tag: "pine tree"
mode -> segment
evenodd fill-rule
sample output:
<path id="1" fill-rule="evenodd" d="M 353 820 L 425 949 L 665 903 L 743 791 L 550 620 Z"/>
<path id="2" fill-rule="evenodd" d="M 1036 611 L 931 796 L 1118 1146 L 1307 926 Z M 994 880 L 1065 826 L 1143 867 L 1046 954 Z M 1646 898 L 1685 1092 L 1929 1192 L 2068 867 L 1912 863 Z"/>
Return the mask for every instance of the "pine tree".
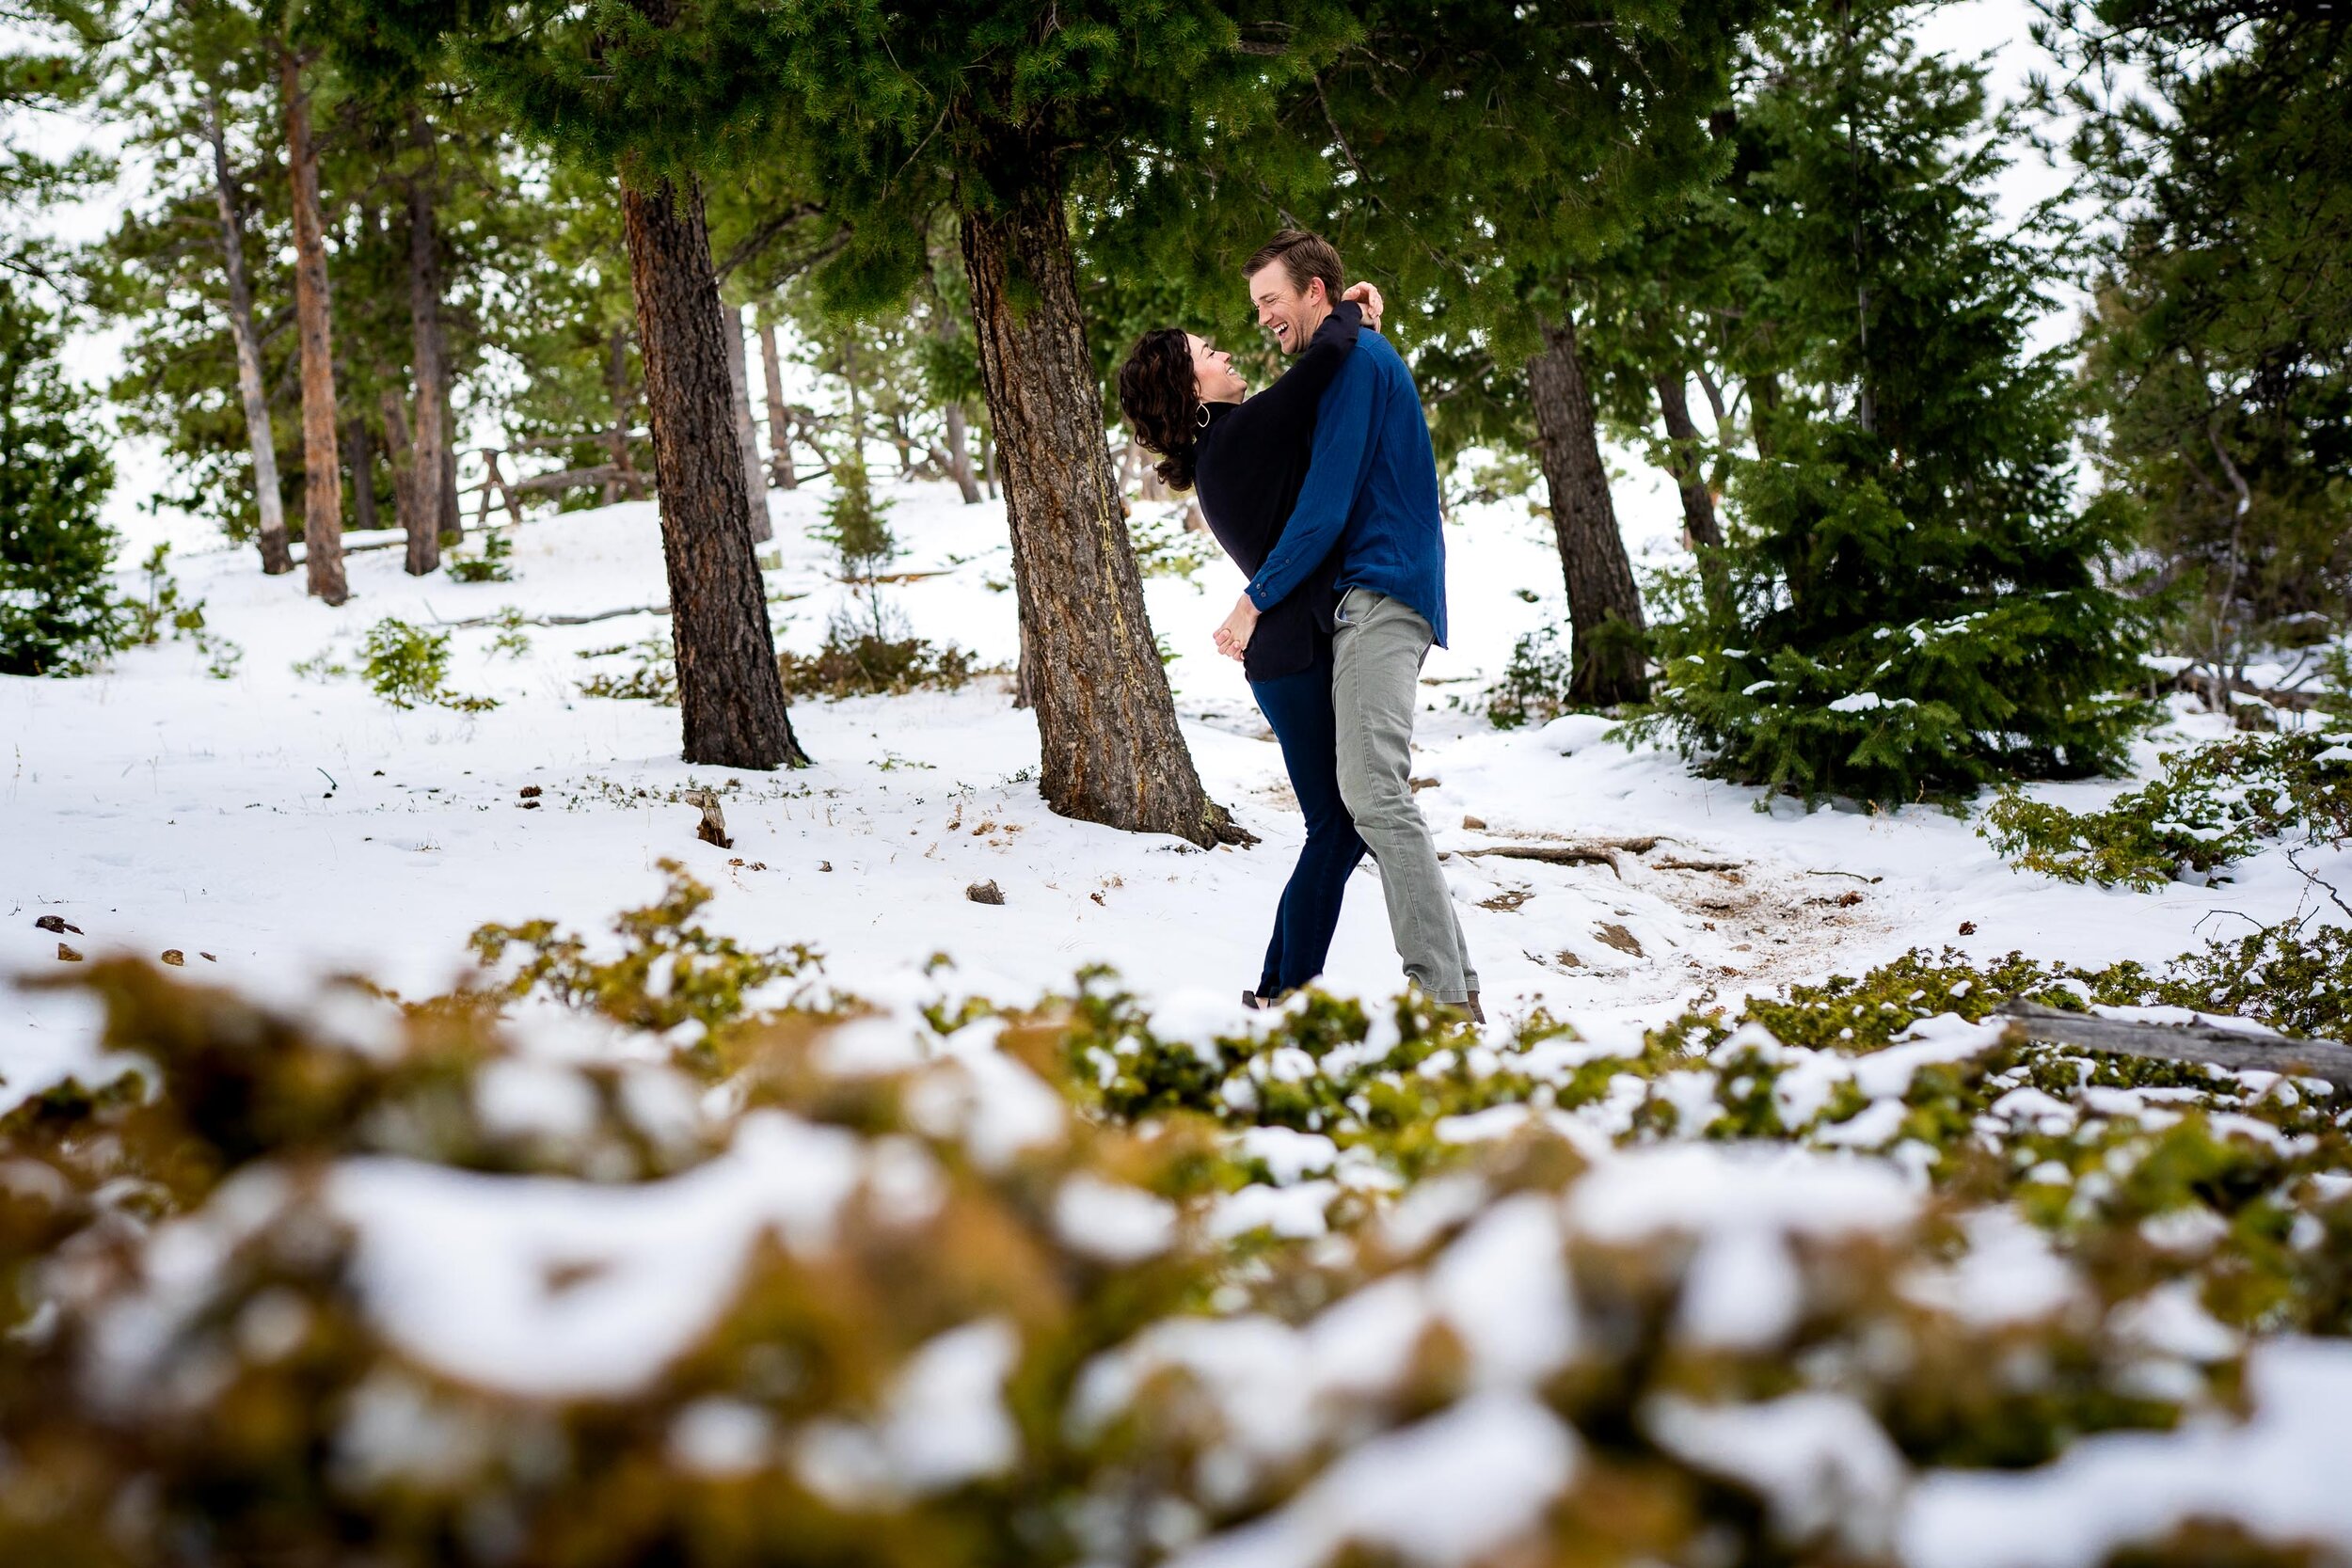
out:
<path id="1" fill-rule="evenodd" d="M 737 433 L 725 338 L 733 325 L 720 299 L 706 204 L 704 176 L 740 157 L 757 51 L 715 35 L 711 13 L 673 0 L 642 0 L 588 12 L 551 6 L 481 8 L 424 0 L 321 0 L 316 25 L 354 77 L 375 87 L 425 74 L 452 45 L 464 74 L 529 134 L 550 143 L 561 160 L 617 181 L 654 455 L 675 652 L 686 761 L 764 769 L 806 762 L 790 721 L 753 545 L 752 502 Z"/>
<path id="2" fill-rule="evenodd" d="M 2024 241 L 1994 232 L 1989 183 L 2002 166 L 1986 131 L 1980 69 L 1918 53 L 1906 33 L 1916 8 L 1886 0 L 1831 0 L 1772 36 L 1767 87 L 1746 111 L 1772 151 L 1759 182 L 1760 307 L 1800 350 L 1786 396 L 1760 416 L 1761 457 L 1738 467 L 1724 595 L 1684 594 L 1682 619 L 1661 633 L 1669 659 L 1657 707 L 1715 774 L 1770 787 L 1891 802 L 1960 793 L 1994 779 L 2085 775 L 2116 767 L 2141 705 L 2117 692 L 2136 680 L 2135 613 L 2098 576 L 2099 562 L 2122 542 L 2120 509 L 2104 501 L 2076 506 L 2069 484 L 2070 395 L 2060 362 L 2026 346 L 2053 262 Z"/>
<path id="3" fill-rule="evenodd" d="M 1199 0 L 1147 7 L 1087 0 L 1005 6 L 999 0 L 953 0 L 898 10 L 795 3 L 776 7 L 770 46 L 783 89 L 776 103 L 852 241 L 824 273 L 837 305 L 867 311 L 898 308 L 924 274 L 932 214 L 953 212 L 990 420 L 1001 457 L 1028 683 L 1041 731 L 1041 788 L 1052 810 L 1081 819 L 1209 844 L 1238 835 L 1226 813 L 1208 799 L 1184 742 L 1148 616 L 1109 454 L 1097 364 L 1089 351 L 1070 218 L 1073 195 L 1134 161 L 1221 131 L 1239 135 L 1272 105 L 1272 93 L 1311 71 L 1350 26 L 1343 7 L 1314 0 L 1246 28 L 1227 7 Z"/>
<path id="4" fill-rule="evenodd" d="M 1114 215 L 1095 250 L 1104 270 L 1130 283 L 1126 312 L 1148 320 L 1171 277 L 1208 295 L 1184 313 L 1198 325 L 1234 322 L 1235 265 L 1276 224 L 1302 218 L 1335 241 L 1353 273 L 1378 281 L 1391 297 L 1390 332 L 1431 376 L 1440 450 L 1494 438 L 1533 451 L 1542 465 L 1574 629 L 1577 694 L 1603 705 L 1641 696 L 1643 608 L 1616 522 L 1597 436 L 1597 395 L 1586 343 L 1596 314 L 1595 265 L 1641 221 L 1715 175 L 1721 160 L 1707 119 L 1724 103 L 1740 24 L 1756 8 L 1740 0 L 1692 0 L 1667 6 L 1604 0 L 1529 7 L 1507 0 L 1367 0 L 1350 7 L 1350 34 L 1281 98 L 1279 115 L 1248 137 L 1221 123 L 1192 143 L 1134 165 L 1099 199 Z"/>
<path id="5" fill-rule="evenodd" d="M 99 510 L 113 478 L 102 437 L 91 428 L 58 359 L 61 338 L 54 321 L 35 307 L 28 290 L 0 287 L 0 673 L 25 675 L 74 673 L 116 644 L 122 627 L 106 576 L 115 538 L 100 520 Z"/>
<path id="6" fill-rule="evenodd" d="M 2096 199 L 2122 218 L 2104 245 L 2086 336 L 2085 387 L 2100 418 L 2093 450 L 2104 475 L 2130 505 L 2174 604 L 2168 641 L 2223 673 L 2269 644 L 2308 641 L 2320 626 L 2352 620 L 2352 119 L 2342 111 L 2352 84 L 2352 18 L 2324 8 L 2106 0 L 2089 11 L 2061 6 L 2050 40 L 2078 67 L 2064 111 L 2082 127 L 2072 148 Z M 2139 84 L 2130 96 L 2094 90 L 2120 78 Z"/>

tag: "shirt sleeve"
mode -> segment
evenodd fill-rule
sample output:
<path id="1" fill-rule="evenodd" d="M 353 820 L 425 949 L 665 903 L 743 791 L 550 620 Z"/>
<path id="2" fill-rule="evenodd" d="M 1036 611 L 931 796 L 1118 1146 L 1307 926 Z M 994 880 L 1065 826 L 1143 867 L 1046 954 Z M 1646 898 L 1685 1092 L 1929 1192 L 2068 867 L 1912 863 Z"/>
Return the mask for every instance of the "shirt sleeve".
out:
<path id="1" fill-rule="evenodd" d="M 1270 610 L 1304 582 L 1340 539 L 1362 478 L 1370 449 L 1375 401 L 1376 365 L 1365 356 L 1351 356 L 1323 400 L 1314 431 L 1311 466 L 1295 505 L 1275 547 L 1245 591 L 1261 612 Z"/>
<path id="2" fill-rule="evenodd" d="M 1270 386 L 1244 403 L 1236 412 L 1249 417 L 1252 440 L 1295 438 L 1303 442 L 1313 426 L 1319 401 L 1340 372 L 1355 346 L 1361 325 L 1360 307 L 1353 301 L 1343 301 L 1325 318 L 1297 359 Z"/>

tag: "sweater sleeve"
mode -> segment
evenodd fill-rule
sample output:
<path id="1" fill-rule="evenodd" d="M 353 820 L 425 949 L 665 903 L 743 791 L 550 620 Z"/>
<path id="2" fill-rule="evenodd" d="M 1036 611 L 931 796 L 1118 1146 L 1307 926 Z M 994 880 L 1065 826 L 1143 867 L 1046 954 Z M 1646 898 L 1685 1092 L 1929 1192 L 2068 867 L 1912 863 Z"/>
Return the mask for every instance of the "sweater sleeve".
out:
<path id="1" fill-rule="evenodd" d="M 1270 386 L 1243 404 L 1237 412 L 1248 417 L 1250 441 L 1294 439 L 1303 443 L 1311 430 L 1320 400 L 1353 351 L 1362 324 L 1359 305 L 1343 300 L 1328 313 L 1295 363 Z"/>
<path id="2" fill-rule="evenodd" d="M 1365 469 L 1375 410 L 1376 365 L 1364 356 L 1352 356 L 1324 399 L 1314 430 L 1311 466 L 1296 503 L 1275 547 L 1248 586 L 1247 594 L 1262 612 L 1273 608 L 1304 582 L 1340 539 Z"/>

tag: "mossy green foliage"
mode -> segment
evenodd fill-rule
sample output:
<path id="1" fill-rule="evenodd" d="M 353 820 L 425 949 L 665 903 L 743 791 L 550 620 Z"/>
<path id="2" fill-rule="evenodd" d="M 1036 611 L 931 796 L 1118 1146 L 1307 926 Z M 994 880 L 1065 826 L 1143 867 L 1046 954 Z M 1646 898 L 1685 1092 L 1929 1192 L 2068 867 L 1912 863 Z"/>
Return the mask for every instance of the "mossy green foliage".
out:
<path id="1" fill-rule="evenodd" d="M 480 962 L 502 974 L 489 993 L 512 1002 L 540 994 L 566 1006 L 592 1009 L 627 1027 L 663 1034 L 691 1021 L 705 1035 L 798 1003 L 800 996 L 770 998 L 766 1010 L 753 1006 L 764 987 L 812 974 L 820 962 L 815 949 L 803 945 L 755 951 L 707 930 L 697 918 L 714 895 L 709 888 L 690 877 L 679 863 L 666 858 L 658 863 L 669 882 L 663 897 L 654 905 L 622 913 L 612 928 L 621 942 L 613 957 L 598 960 L 586 939 L 545 920 L 479 927 L 468 941 Z"/>
<path id="2" fill-rule="evenodd" d="M 2077 812 L 2006 791 L 1988 806 L 1978 831 L 2014 864 L 2069 880 L 2151 890 L 2192 874 L 2208 875 L 2281 839 L 2336 846 L 2352 837 L 2352 736 L 2291 733 L 2243 736 L 2162 754 L 2162 772 L 2141 788 L 2122 794 L 2100 811 Z"/>

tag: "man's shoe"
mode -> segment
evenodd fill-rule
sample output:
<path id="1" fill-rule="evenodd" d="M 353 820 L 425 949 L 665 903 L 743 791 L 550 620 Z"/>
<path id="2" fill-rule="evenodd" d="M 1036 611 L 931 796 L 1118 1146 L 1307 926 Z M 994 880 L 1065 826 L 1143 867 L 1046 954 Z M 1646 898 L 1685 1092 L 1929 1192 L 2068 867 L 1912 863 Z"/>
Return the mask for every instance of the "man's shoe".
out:
<path id="1" fill-rule="evenodd" d="M 1241 995 L 1242 1004 L 1247 1010 L 1262 1010 L 1265 1005 L 1254 990 L 1246 989 Z"/>

